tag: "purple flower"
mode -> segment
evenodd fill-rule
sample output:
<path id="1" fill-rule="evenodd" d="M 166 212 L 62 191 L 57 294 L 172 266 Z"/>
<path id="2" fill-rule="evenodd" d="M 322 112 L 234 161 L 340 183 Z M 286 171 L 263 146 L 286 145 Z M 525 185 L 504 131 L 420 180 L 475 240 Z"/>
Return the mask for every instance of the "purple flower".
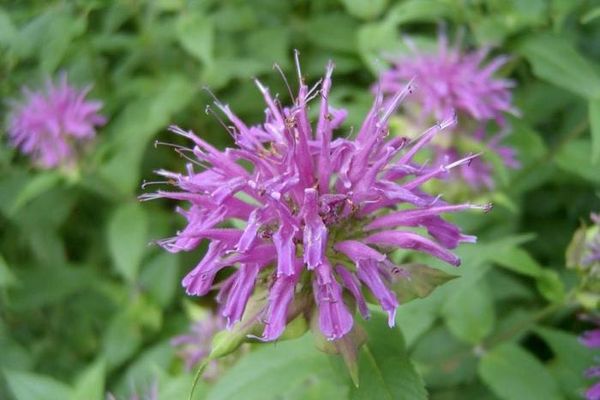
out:
<path id="1" fill-rule="evenodd" d="M 105 118 L 98 113 L 102 106 L 102 102 L 85 100 L 90 88 L 90 86 L 80 90 L 70 85 L 67 81 L 66 75 L 62 75 L 58 83 L 47 81 L 45 91 L 32 91 L 27 88 L 23 88 L 24 100 L 20 103 L 14 102 L 9 120 L 8 133 L 12 145 L 19 148 L 21 152 L 30 156 L 36 164 L 43 168 L 49 169 L 62 165 L 68 165 L 74 162 L 78 153 L 76 148 L 95 137 L 95 127 L 105 124 Z"/>
<path id="2" fill-rule="evenodd" d="M 595 223 L 595 227 L 592 228 L 593 231 L 586 243 L 587 250 L 585 256 L 582 261 L 582 264 L 593 272 L 595 269 L 593 265 L 600 262 L 600 214 L 591 213 L 591 220 Z M 595 274 L 600 276 L 600 269 Z M 600 266 L 596 267 L 600 268 Z"/>
<path id="3" fill-rule="evenodd" d="M 214 335 L 225 327 L 224 320 L 212 313 L 197 321 L 191 325 L 190 332 L 186 334 L 174 337 L 171 341 L 171 345 L 178 348 L 178 354 L 183 360 L 188 371 L 190 371 L 198 365 L 211 351 L 211 343 Z M 214 379 L 218 373 L 218 366 L 215 359 L 209 363 L 204 371 L 203 376 L 206 379 Z"/>
<path id="4" fill-rule="evenodd" d="M 392 68 L 382 74 L 377 89 L 392 96 L 411 79 L 415 80 L 417 88 L 414 100 L 408 103 L 409 112 L 416 117 L 417 125 L 422 126 L 428 124 L 432 120 L 442 120 L 457 112 L 463 131 L 467 125 L 466 121 L 474 121 L 476 128 L 469 138 L 482 144 L 490 151 L 494 152 L 503 160 L 507 167 L 517 168 L 519 164 L 512 148 L 499 145 L 508 131 L 505 115 L 509 113 L 517 115 L 518 111 L 512 105 L 510 90 L 514 84 L 510 80 L 494 78 L 493 74 L 507 61 L 507 57 L 496 57 L 488 63 L 484 63 L 489 51 L 487 48 L 471 52 L 461 52 L 460 41 L 453 47 L 449 47 L 446 35 L 440 35 L 437 53 L 421 52 L 410 40 L 406 40 L 412 51 L 410 55 L 394 58 Z M 458 172 L 469 185 L 478 188 L 484 187 L 493 188 L 493 183 L 491 166 L 482 160 L 476 160 L 473 168 L 459 168 Z M 436 148 L 438 162 L 449 156 L 454 160 L 457 149 L 458 132 L 454 132 L 449 144 Z M 488 124 L 493 121 L 501 128 L 501 132 L 486 138 Z"/>
<path id="5" fill-rule="evenodd" d="M 311 88 L 305 84 L 298 64 L 299 90 L 291 105 L 284 108 L 260 82 L 256 83 L 267 105 L 264 124 L 248 127 L 227 106 L 215 100 L 215 104 L 231 121 L 226 127 L 237 146 L 220 151 L 191 132 L 172 127 L 172 131 L 192 141 L 194 148 L 176 147 L 190 161 L 185 174 L 159 170 L 177 189 L 142 195 L 142 200 L 165 198 L 188 202 L 188 210 L 178 210 L 187 220 L 187 226 L 174 237 L 158 241 L 167 251 L 176 252 L 196 249 L 204 239 L 210 243 L 203 259 L 182 281 L 189 295 L 204 295 L 213 289 L 218 289 L 217 301 L 229 327 L 240 321 L 253 294 L 264 301 L 261 315 L 264 328 L 261 339 L 269 342 L 278 338 L 308 296 L 317 311 L 320 331 L 328 340 L 336 340 L 347 334 L 353 327 L 354 306 L 347 300 L 352 297 L 364 318 L 369 315 L 364 292 L 369 291 L 389 315 L 389 324 L 393 326 L 398 300 L 391 287 L 394 279 L 405 279 L 389 258 L 390 251 L 400 248 L 426 253 L 457 266 L 461 262 L 451 251 L 461 242 L 475 242 L 475 237 L 462 235 L 458 228 L 441 218 L 442 213 L 483 207 L 469 204 L 451 205 L 420 190 L 423 183 L 446 175 L 450 169 L 466 164 L 474 157 L 467 157 L 450 164 L 427 168 L 416 164 L 412 157 L 439 132 L 455 122 L 450 119 L 437 124 L 411 143 L 403 138 L 391 138 L 388 133 L 388 120 L 400 102 L 413 89 L 410 85 L 398 92 L 393 101 L 385 104 L 379 95 L 354 137 L 333 138 L 333 133 L 343 122 L 347 111 L 335 109 L 328 102 L 333 65 L 328 65 L 324 78 Z M 310 123 L 309 101 L 320 98 L 316 124 Z M 245 228 L 233 228 L 230 221 L 245 220 Z"/>
<path id="6" fill-rule="evenodd" d="M 588 317 L 584 318 L 585 319 L 591 321 L 597 325 L 596 329 L 585 331 L 580 338 L 581 343 L 588 348 L 600 348 L 600 318 Z M 587 390 L 585 394 L 587 400 L 600 400 L 600 380 Z M 600 364 L 591 367 L 585 372 L 585 376 L 589 378 L 600 378 Z"/>

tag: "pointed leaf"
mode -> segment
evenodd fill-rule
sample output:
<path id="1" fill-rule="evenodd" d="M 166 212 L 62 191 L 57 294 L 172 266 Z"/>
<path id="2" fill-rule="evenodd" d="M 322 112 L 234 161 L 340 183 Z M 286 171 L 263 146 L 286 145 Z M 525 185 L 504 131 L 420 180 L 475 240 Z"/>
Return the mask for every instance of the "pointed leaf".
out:
<path id="1" fill-rule="evenodd" d="M 503 400 L 520 400 L 524 399 L 539 400 L 558 400 L 562 398 L 557 384 L 543 364 L 532 355 L 514 343 L 505 343 L 493 349 L 484 355 L 480 363 L 478 372 L 483 381 Z"/>
<path id="2" fill-rule="evenodd" d="M 548 81 L 555 85 L 563 88 L 590 99 L 596 99 L 600 97 L 600 77 L 596 72 L 592 64 L 579 53 L 565 37 L 555 35 L 541 34 L 528 37 L 520 47 L 520 51 L 529 61 L 532 65 L 534 73 L 540 78 Z"/>
<path id="3" fill-rule="evenodd" d="M 573 399 L 581 397 L 581 388 L 586 387 L 589 382 L 584 375 L 584 371 L 592 365 L 594 361 L 594 353 L 589 349 L 582 345 L 577 336 L 573 334 L 550 328 L 540 327 L 535 329 L 535 332 L 543 338 L 553 351 L 554 355 L 548 366 L 550 372 L 555 378 L 566 396 Z"/>
<path id="4" fill-rule="evenodd" d="M 476 344 L 486 337 L 492 330 L 495 322 L 495 313 L 493 301 L 491 297 L 490 291 L 485 282 L 481 281 L 468 288 L 464 288 L 458 293 L 450 298 L 448 302 L 443 306 L 442 312 L 445 322 L 451 332 L 458 338 L 467 343 Z"/>
<path id="5" fill-rule="evenodd" d="M 101 360 L 96 362 L 86 369 L 78 378 L 74 386 L 74 392 L 72 395 L 71 400 L 103 400 L 105 397 L 105 383 L 106 367 L 104 361 Z"/>
<path id="6" fill-rule="evenodd" d="M 306 335 L 301 338 L 274 344 L 264 344 L 254 351 L 248 354 L 222 376 L 209 393 L 207 397 L 208 400 L 221 400 L 237 398 L 243 393 L 244 400 L 256 400 L 284 398 L 284 394 L 298 387 L 322 380 L 332 380 L 333 378 L 327 355 L 316 350 L 313 345 L 311 335 Z"/>
<path id="7" fill-rule="evenodd" d="M 13 371 L 5 371 L 5 375 L 8 385 L 16 400 L 62 400 L 69 399 L 72 393 L 72 389 L 69 386 L 50 377 L 27 372 Z"/>
<path id="8" fill-rule="evenodd" d="M 181 14 L 177 22 L 177 38 L 184 49 L 199 60 L 206 64 L 210 64 L 213 60 L 214 34 L 214 28 L 213 21 L 204 15 L 196 13 Z"/>
<path id="9" fill-rule="evenodd" d="M 396 293 L 400 302 L 405 303 L 417 298 L 424 298 L 431 294 L 436 288 L 457 277 L 457 276 L 449 274 L 443 271 L 423 264 L 413 263 L 399 265 L 400 267 L 408 271 L 409 277 L 399 277 L 391 286 Z"/>
<path id="10" fill-rule="evenodd" d="M 146 212 L 139 204 L 135 203 L 121 205 L 113 215 L 110 220 L 108 226 L 108 243 L 111 255 L 115 266 L 120 274 L 129 281 L 133 281 L 136 279 L 139 267 L 145 250 L 147 246 L 147 234 L 148 224 Z"/>
<path id="11" fill-rule="evenodd" d="M 362 324 L 368 335 L 368 341 L 362 348 L 359 355 L 359 374 L 360 386 L 352 388 L 350 398 L 354 400 L 365 399 L 398 400 L 412 400 L 427 399 L 427 394 L 424 383 L 412 364 L 407 351 L 401 332 L 397 327 L 391 329 L 388 325 L 387 317 L 376 311 L 370 320 Z"/>

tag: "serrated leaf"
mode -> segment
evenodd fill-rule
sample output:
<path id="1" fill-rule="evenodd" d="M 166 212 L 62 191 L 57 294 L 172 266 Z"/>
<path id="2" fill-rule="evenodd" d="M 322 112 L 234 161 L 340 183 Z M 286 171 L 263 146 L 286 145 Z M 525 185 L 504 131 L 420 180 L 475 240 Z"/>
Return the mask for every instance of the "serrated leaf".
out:
<path id="1" fill-rule="evenodd" d="M 462 291 L 451 297 L 441 310 L 446 324 L 451 332 L 458 338 L 467 343 L 474 344 L 478 344 L 492 331 L 495 321 L 495 311 L 493 302 L 488 287 L 481 281 L 467 288 L 462 288 Z"/>
<path id="2" fill-rule="evenodd" d="M 50 377 L 27 372 L 13 371 L 5 371 L 5 376 L 11 391 L 17 400 L 62 400 L 69 399 L 72 394 L 72 390 L 69 386 Z"/>
<path id="3" fill-rule="evenodd" d="M 593 163 L 597 165 L 600 160 L 600 98 L 596 99 L 591 99 L 589 102 L 589 114 L 591 135 L 592 147 L 592 154 L 591 158 Z"/>
<path id="4" fill-rule="evenodd" d="M 532 65 L 534 73 L 540 78 L 589 99 L 600 99 L 600 78 L 591 63 L 581 55 L 565 37 L 547 34 L 540 34 L 528 37 L 521 45 L 519 49 L 521 53 Z"/>
<path id="5" fill-rule="evenodd" d="M 424 298 L 431 294 L 433 290 L 451 280 L 457 278 L 457 275 L 452 275 L 443 271 L 423 264 L 413 263 L 399 265 L 410 274 L 406 277 L 400 277 L 395 280 L 391 286 L 392 290 L 396 293 L 399 301 L 403 304 L 417 298 Z"/>
<path id="6" fill-rule="evenodd" d="M 146 212 L 139 204 L 135 203 L 123 204 L 115 211 L 110 220 L 108 226 L 108 244 L 111 256 L 118 272 L 126 279 L 131 282 L 137 278 L 139 267 L 147 245 L 147 236 L 148 224 Z"/>
<path id="7" fill-rule="evenodd" d="M 360 383 L 359 387 L 352 387 L 350 398 L 354 400 L 369 399 L 394 400 L 418 400 L 427 398 L 427 393 L 423 381 L 415 369 L 406 350 L 404 340 L 400 331 L 397 327 L 392 328 L 388 327 L 387 318 L 383 314 L 376 312 L 369 321 L 362 323 L 367 332 L 368 342 L 361 348 L 359 358 L 359 373 Z"/>
<path id="8" fill-rule="evenodd" d="M 504 400 L 558 400 L 562 399 L 558 386 L 544 365 L 531 354 L 514 343 L 506 343 L 494 348 L 483 356 L 479 365 L 478 372 L 483 381 L 491 388 L 494 393 Z"/>
<path id="9" fill-rule="evenodd" d="M 222 376 L 208 394 L 207 400 L 223 400 L 235 398 L 242 393 L 245 400 L 258 400 L 282 398 L 283 394 L 303 385 L 309 382 L 333 379 L 328 357 L 315 349 L 310 335 L 306 335 L 301 338 L 280 343 L 272 344 L 265 344 L 256 350 L 248 354 Z"/>
<path id="10" fill-rule="evenodd" d="M 211 64 L 213 60 L 214 34 L 214 25 L 212 20 L 206 16 L 196 12 L 181 14 L 176 25 L 177 38 L 184 49 L 199 60 L 206 64 Z"/>

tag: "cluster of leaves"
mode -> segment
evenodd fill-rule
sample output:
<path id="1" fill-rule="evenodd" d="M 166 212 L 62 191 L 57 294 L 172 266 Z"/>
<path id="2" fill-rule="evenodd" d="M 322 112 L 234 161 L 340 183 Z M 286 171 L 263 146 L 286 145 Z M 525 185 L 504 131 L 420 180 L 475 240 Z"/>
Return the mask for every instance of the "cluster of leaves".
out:
<path id="1" fill-rule="evenodd" d="M 370 336 L 360 355 L 360 387 L 353 387 L 340 361 L 313 348 L 310 337 L 255 348 L 213 384 L 201 384 L 196 398 L 227 399 L 243 393 L 244 398 L 368 398 L 413 399 L 430 398 L 577 399 L 586 384 L 581 373 L 593 357 L 577 343 L 576 334 L 581 328 L 572 299 L 576 277 L 564 268 L 564 251 L 580 220 L 600 208 L 600 17 L 600 9 L 583 0 L 426 0 L 228 1 L 206 0 L 44 1 L 28 0 L 0 6 L 0 98 L 18 98 L 21 85 L 36 86 L 59 71 L 66 71 L 74 83 L 94 82 L 92 97 L 103 100 L 109 121 L 76 175 L 36 171 L 2 139 L 0 154 L 0 397 L 19 400 L 54 399 L 102 399 L 107 388 L 121 396 L 158 379 L 161 399 L 186 398 L 193 379 L 176 360 L 168 339 L 186 329 L 191 307 L 178 288 L 179 277 L 201 254 L 176 257 L 146 243 L 174 232 L 179 224 L 168 204 L 138 205 L 139 183 L 159 166 L 179 170 L 182 160 L 152 146 L 154 139 L 165 140 L 165 127 L 171 122 L 192 129 L 217 145 L 224 146 L 230 138 L 203 110 L 208 101 L 201 89 L 206 84 L 248 121 L 259 122 L 264 111 L 249 77 L 259 76 L 273 87 L 283 86 L 272 78 L 273 61 L 289 71 L 292 49 L 300 49 L 305 74 L 319 77 L 328 58 L 336 61 L 333 103 L 350 109 L 349 126 L 358 124 L 371 101 L 368 87 L 385 65 L 380 56 L 404 51 L 403 34 L 432 44 L 441 23 L 452 33 L 464 28 L 468 46 L 494 45 L 494 51 L 513 55 L 502 72 L 519 82 L 514 98 L 524 117 L 511 121 L 515 131 L 508 141 L 517 149 L 523 168 L 504 172 L 499 188 L 491 195 L 497 207 L 486 218 L 463 216 L 457 222 L 480 237 L 480 244 L 462 248 L 463 265 L 452 273 L 461 275 L 426 297 L 401 306 L 396 319 L 400 329 L 388 329 L 377 314 L 365 327 Z M 430 294 L 427 287 L 415 295 Z"/>

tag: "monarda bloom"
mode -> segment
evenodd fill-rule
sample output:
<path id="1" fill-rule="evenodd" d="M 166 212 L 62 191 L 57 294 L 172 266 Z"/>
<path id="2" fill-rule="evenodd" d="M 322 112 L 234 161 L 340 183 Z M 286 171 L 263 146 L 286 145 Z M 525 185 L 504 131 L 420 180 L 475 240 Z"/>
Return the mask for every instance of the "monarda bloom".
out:
<path id="1" fill-rule="evenodd" d="M 600 317 L 586 317 L 585 319 L 589 320 L 596 324 L 596 329 L 591 330 L 584 332 L 580 339 L 581 343 L 586 347 L 594 349 L 600 348 Z M 600 381 L 598 381 L 586 391 L 585 395 L 587 400 L 600 400 Z M 585 374 L 587 378 L 600 378 L 600 363 L 599 365 L 593 366 L 588 369 Z"/>
<path id="2" fill-rule="evenodd" d="M 510 88 L 514 85 L 510 80 L 496 78 L 492 75 L 506 62 L 507 57 L 496 57 L 488 63 L 485 62 L 489 49 L 483 49 L 471 52 L 462 52 L 459 40 L 453 48 L 449 46 L 446 36 L 440 35 L 437 52 L 430 53 L 419 50 L 411 41 L 407 40 L 411 52 L 404 56 L 392 58 L 392 68 L 382 73 L 376 90 L 380 90 L 391 97 L 410 80 L 414 79 L 417 87 L 413 101 L 409 101 L 407 105 L 408 110 L 418 126 L 425 126 L 434 120 L 441 120 L 456 112 L 459 120 L 459 127 L 446 139 L 444 144 L 438 144 L 436 152 L 439 163 L 448 156 L 452 157 L 464 147 L 484 147 L 489 152 L 493 152 L 510 168 L 517 168 L 519 164 L 512 148 L 500 144 L 501 139 L 509 133 L 505 114 L 519 114 L 512 104 Z M 492 166 L 481 159 L 476 159 L 470 168 L 458 168 L 460 175 L 467 184 L 476 188 L 493 188 Z M 494 122 L 499 132 L 489 135 L 490 122 Z M 468 141 L 476 143 L 469 146 Z"/>
<path id="3" fill-rule="evenodd" d="M 290 106 L 282 106 L 260 82 L 255 81 L 266 102 L 265 122 L 256 126 L 249 126 L 232 112 L 228 106 L 216 101 L 216 105 L 231 122 L 226 126 L 236 146 L 220 151 L 191 132 L 173 126 L 172 131 L 190 140 L 194 148 L 177 147 L 177 151 L 190 160 L 185 173 L 156 171 L 176 188 L 143 195 L 142 200 L 165 198 L 185 202 L 189 207 L 177 209 L 187 220 L 187 226 L 174 237 L 158 241 L 169 252 L 191 251 L 198 248 L 203 240 L 209 242 L 205 256 L 182 280 L 188 295 L 203 296 L 215 289 L 220 312 L 230 328 L 240 321 L 255 320 L 261 328 L 259 339 L 272 342 L 282 335 L 287 323 L 302 315 L 312 318 L 318 332 L 331 341 L 341 339 L 353 329 L 355 309 L 365 318 L 369 317 L 368 301 L 373 298 L 389 316 L 389 326 L 393 325 L 399 298 L 393 289 L 394 282 L 410 278 L 405 270 L 391 261 L 390 253 L 397 249 L 426 253 L 457 267 L 461 260 L 450 251 L 463 242 L 475 243 L 475 237 L 463 235 L 457 227 L 441 218 L 442 214 L 483 207 L 467 204 L 451 205 L 420 190 L 422 183 L 446 175 L 451 168 L 469 163 L 473 156 L 433 168 L 417 165 L 412 158 L 439 132 L 455 122 L 452 118 L 435 125 L 412 142 L 388 134 L 388 120 L 399 104 L 413 89 L 409 86 L 402 88 L 385 106 L 381 96 L 377 96 L 361 127 L 345 137 L 333 138 L 346 116 L 346 111 L 333 108 L 328 101 L 332 80 L 333 65 L 329 64 L 323 79 L 311 87 L 305 83 L 298 64 L 299 89 Z M 309 103 L 318 106 L 316 121 L 311 121 Z"/>
<path id="4" fill-rule="evenodd" d="M 188 333 L 174 337 L 171 341 L 171 345 L 178 349 L 178 354 L 183 360 L 188 371 L 192 370 L 210 354 L 212 341 L 215 334 L 223 329 L 225 325 L 223 319 L 216 315 L 212 314 L 208 314 L 203 318 L 192 323 L 190 330 Z M 218 368 L 217 361 L 213 360 L 207 366 L 203 373 L 203 377 L 207 380 L 215 379 L 218 374 Z"/>
<path id="5" fill-rule="evenodd" d="M 573 269 L 578 273 L 580 280 L 575 297 L 582 306 L 589 310 L 594 310 L 600 307 L 600 215 L 592 213 L 590 218 L 593 223 L 591 226 L 583 225 L 576 231 L 567 250 L 566 257 L 566 261 L 567 267 Z"/>
<path id="6" fill-rule="evenodd" d="M 23 89 L 24 99 L 21 103 L 14 102 L 9 120 L 8 132 L 11 144 L 23 153 L 30 156 L 36 164 L 43 168 L 48 169 L 60 166 L 69 166 L 75 162 L 78 155 L 78 151 L 82 144 L 95 137 L 95 127 L 105 124 L 105 118 L 98 113 L 102 106 L 102 102 L 85 100 L 90 88 L 78 89 L 69 84 L 64 74 L 56 84 L 48 80 L 44 91 L 32 91 L 27 88 Z"/>

